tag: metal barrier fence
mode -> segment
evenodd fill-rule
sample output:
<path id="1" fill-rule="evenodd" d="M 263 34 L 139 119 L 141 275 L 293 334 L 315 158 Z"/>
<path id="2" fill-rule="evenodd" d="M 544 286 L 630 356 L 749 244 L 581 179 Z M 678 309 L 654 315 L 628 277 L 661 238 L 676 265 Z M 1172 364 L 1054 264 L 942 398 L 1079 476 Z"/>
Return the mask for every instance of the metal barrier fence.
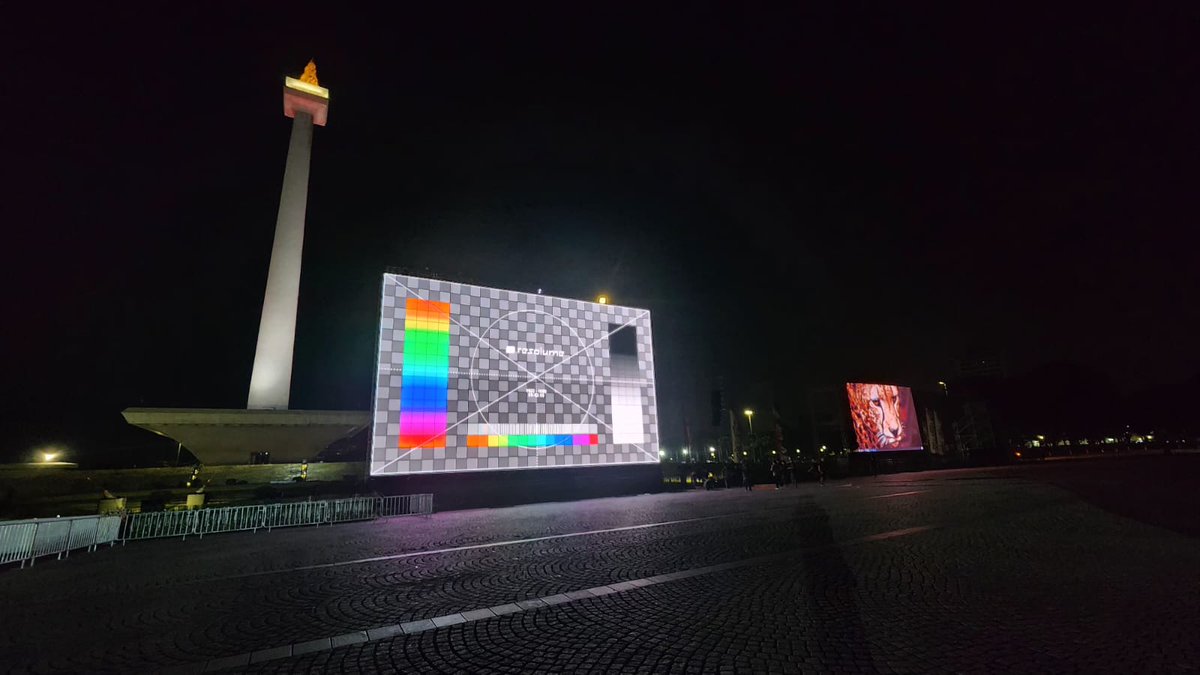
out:
<path id="1" fill-rule="evenodd" d="M 126 517 L 120 539 L 130 540 L 207 534 L 264 529 L 368 520 L 380 517 L 426 514 L 432 513 L 432 494 L 382 497 L 376 496 L 343 499 L 202 509 L 186 511 L 171 511 L 131 514 Z"/>
<path id="2" fill-rule="evenodd" d="M 67 556 L 71 550 L 86 548 L 93 550 L 99 545 L 119 541 L 207 534 L 367 520 L 383 517 L 432 514 L 434 497 L 430 494 L 358 497 L 345 499 L 140 513 L 123 515 L 102 515 L 0 522 L 0 565 L 20 562 L 22 567 L 42 556 L 57 555 L 60 559 Z"/>
<path id="3" fill-rule="evenodd" d="M 433 510 L 433 494 L 417 494 L 380 497 L 379 516 L 384 517 L 422 514 L 430 514 Z"/>
<path id="4" fill-rule="evenodd" d="M 95 515 L 78 517 L 35 519 L 19 521 L 0 522 L 0 564 L 19 562 L 23 568 L 27 562 L 32 565 L 39 556 L 56 555 L 60 559 L 69 555 L 69 551 L 85 548 L 91 551 L 101 544 L 112 544 L 118 539 L 122 517 L 115 515 Z"/>

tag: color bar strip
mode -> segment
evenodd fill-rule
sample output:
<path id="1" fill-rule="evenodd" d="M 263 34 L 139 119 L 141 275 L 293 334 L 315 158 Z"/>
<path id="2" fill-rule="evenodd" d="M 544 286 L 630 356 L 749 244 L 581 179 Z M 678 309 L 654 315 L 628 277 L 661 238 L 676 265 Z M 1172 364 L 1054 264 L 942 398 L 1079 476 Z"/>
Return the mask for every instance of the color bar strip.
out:
<path id="1" fill-rule="evenodd" d="M 467 435 L 467 447 L 472 448 L 499 447 L 546 447 L 561 446 L 570 447 L 598 445 L 598 435 L 594 434 L 560 435 L 553 435 L 536 434 L 532 435 Z"/>
<path id="2" fill-rule="evenodd" d="M 445 448 L 448 397 L 450 304 L 410 298 L 406 300 L 401 390 L 399 447 L 403 449 L 428 448 Z"/>

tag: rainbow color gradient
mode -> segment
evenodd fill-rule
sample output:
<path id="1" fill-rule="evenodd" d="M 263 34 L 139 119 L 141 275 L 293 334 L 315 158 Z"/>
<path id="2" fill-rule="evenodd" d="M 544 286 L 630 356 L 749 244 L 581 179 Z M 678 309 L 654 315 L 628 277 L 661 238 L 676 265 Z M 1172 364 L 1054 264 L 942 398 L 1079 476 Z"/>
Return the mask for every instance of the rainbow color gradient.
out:
<path id="1" fill-rule="evenodd" d="M 447 398 L 449 372 L 450 304 L 410 298 L 406 300 L 401 388 L 399 444 L 400 449 L 446 448 Z"/>
<path id="2" fill-rule="evenodd" d="M 531 435 L 467 435 L 467 447 L 472 448 L 497 447 L 542 447 L 565 446 L 569 447 L 598 445 L 598 435 L 594 434 L 558 435 L 550 435 L 535 434 Z"/>

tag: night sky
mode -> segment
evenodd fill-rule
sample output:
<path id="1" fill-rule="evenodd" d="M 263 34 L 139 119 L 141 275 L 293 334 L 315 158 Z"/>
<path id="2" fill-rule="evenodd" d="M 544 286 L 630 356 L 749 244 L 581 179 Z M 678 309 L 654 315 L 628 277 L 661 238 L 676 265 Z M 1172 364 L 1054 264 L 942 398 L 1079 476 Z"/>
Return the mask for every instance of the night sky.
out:
<path id="1" fill-rule="evenodd" d="M 118 412 L 127 406 L 244 407 L 290 127 L 281 110 L 281 83 L 313 57 L 331 96 L 329 126 L 315 131 L 292 403 L 295 409 L 367 409 L 370 402 L 381 272 L 388 269 L 570 297 L 598 295 L 653 310 L 662 438 L 668 445 L 682 444 L 685 415 L 698 439 L 709 430 L 709 391 L 721 377 L 732 403 L 777 411 L 787 424 L 805 416 L 807 388 L 858 379 L 905 382 L 923 390 L 952 377 L 955 358 L 1000 357 L 1015 378 L 1066 362 L 1117 396 L 1185 382 L 1200 373 L 1196 198 L 1200 85 L 1197 6 L 1149 3 L 1109 12 L 1095 7 L 942 11 L 833 3 L 766 12 L 604 3 L 588 13 L 571 4 L 426 7 L 385 16 L 285 6 L 217 9 L 204 2 L 193 9 L 106 7 L 103 14 L 26 16 L 5 26 L 3 262 L 3 380 L 7 403 L 0 421 L 0 460 L 21 460 L 42 443 L 64 444 L 83 463 L 151 462 L 168 454 L 155 436 L 125 427 Z"/>

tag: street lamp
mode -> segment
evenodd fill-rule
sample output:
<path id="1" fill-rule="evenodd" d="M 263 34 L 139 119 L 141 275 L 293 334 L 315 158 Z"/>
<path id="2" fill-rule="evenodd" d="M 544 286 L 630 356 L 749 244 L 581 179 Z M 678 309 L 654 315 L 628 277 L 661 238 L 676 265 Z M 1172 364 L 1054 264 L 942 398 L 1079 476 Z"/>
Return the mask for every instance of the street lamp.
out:
<path id="1" fill-rule="evenodd" d="M 58 457 L 58 452 L 42 452 L 43 462 L 47 463 L 52 462 Z"/>
<path id="2" fill-rule="evenodd" d="M 600 304 L 608 304 L 608 298 L 607 296 L 602 294 L 598 296 L 597 301 Z"/>
<path id="3" fill-rule="evenodd" d="M 746 408 L 748 409 L 744 409 L 743 413 L 747 418 L 749 427 L 749 431 L 751 439 L 751 449 L 755 449 L 756 455 L 756 459 L 758 458 L 757 451 L 754 442 L 753 417 L 754 413 L 753 409 Z"/>

